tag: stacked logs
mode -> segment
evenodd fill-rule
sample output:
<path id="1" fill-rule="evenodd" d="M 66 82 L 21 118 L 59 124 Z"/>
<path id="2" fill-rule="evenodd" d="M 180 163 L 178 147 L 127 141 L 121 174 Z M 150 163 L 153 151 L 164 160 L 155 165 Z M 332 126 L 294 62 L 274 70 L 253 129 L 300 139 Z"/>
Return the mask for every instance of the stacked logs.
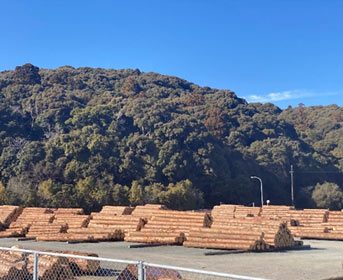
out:
<path id="1" fill-rule="evenodd" d="M 289 206 L 277 205 L 273 206 L 269 205 L 266 205 L 262 207 L 262 209 L 261 216 L 266 218 L 273 219 L 277 219 L 285 221 L 290 221 L 290 211 L 294 209 L 293 207 Z"/>
<path id="2" fill-rule="evenodd" d="M 291 220 L 292 219 L 294 219 L 299 221 L 300 225 L 308 226 L 317 225 L 328 221 L 329 211 L 326 209 L 305 209 L 303 210 L 292 210 L 289 212 Z"/>
<path id="3" fill-rule="evenodd" d="M 14 237 L 25 236 L 29 230 L 30 227 L 34 224 L 39 225 L 43 224 L 46 225 L 53 222 L 54 217 L 53 210 L 47 208 L 31 207 L 26 207 L 18 217 L 15 221 L 10 224 L 8 230 L 7 228 L 4 232 L 0 232 L 0 237 Z"/>
<path id="4" fill-rule="evenodd" d="M 302 210 L 290 210 L 289 215 L 290 219 L 298 221 L 298 224 L 290 226 L 290 229 L 293 235 L 297 237 L 304 238 L 316 238 L 324 233 L 328 231 L 326 224 L 328 220 L 329 212 L 327 209 L 306 209 Z"/>
<path id="5" fill-rule="evenodd" d="M 100 212 L 95 212 L 90 215 L 91 216 L 83 215 L 79 211 L 79 215 L 69 215 L 71 218 L 67 216 L 63 220 L 57 213 L 55 221 L 68 222 L 68 227 L 67 232 L 62 234 L 52 235 L 38 238 L 39 240 L 52 241 L 108 241 L 123 240 L 126 233 L 128 232 L 140 230 L 144 223 L 143 219 L 129 215 L 133 209 L 132 207 L 115 206 L 104 206 Z"/>
<path id="6" fill-rule="evenodd" d="M 12 279 L 21 280 L 32 279 L 33 269 L 33 255 L 25 253 L 17 252 L 10 252 L 0 251 L 0 275 L 2 280 Z M 41 280 L 73 280 L 77 279 L 73 276 L 73 273 L 66 258 L 41 255 L 39 259 L 39 268 L 38 273 Z"/>
<path id="7" fill-rule="evenodd" d="M 230 218 L 234 218 L 235 216 L 234 214 L 237 206 L 241 206 L 242 205 L 226 204 L 222 204 L 220 205 L 214 206 L 211 212 L 213 219 Z"/>
<path id="8" fill-rule="evenodd" d="M 81 275 L 87 275 L 95 273 L 100 267 L 100 261 L 91 259 L 85 259 L 79 258 L 76 256 L 97 257 L 98 257 L 98 255 L 94 253 L 89 253 L 73 251 L 63 251 L 47 250 L 43 250 L 35 249 L 39 251 L 49 252 L 68 255 L 75 255 L 75 257 L 66 257 L 69 263 L 69 266 L 72 267 L 74 276 Z M 44 254 L 43 254 L 39 256 L 44 256 Z M 40 262 L 40 257 L 39 259 L 39 264 Z"/>
<path id="9" fill-rule="evenodd" d="M 54 218 L 53 223 L 48 225 L 45 231 L 40 232 L 40 234 L 35 234 L 37 241 L 63 241 L 72 240 L 74 236 L 70 236 L 66 231 L 73 229 L 80 229 L 85 227 L 89 224 L 90 216 L 88 215 L 84 215 L 82 208 L 60 208 L 54 211 Z M 26 236 L 28 237 L 32 230 L 32 226 Z"/>
<path id="10" fill-rule="evenodd" d="M 296 242 L 286 224 L 276 220 L 265 219 L 260 217 L 230 218 L 225 219 L 216 217 L 210 229 L 192 230 L 183 246 L 190 247 L 226 249 L 238 249 L 254 251 L 263 251 L 272 248 L 289 248 L 302 244 Z"/>
<path id="11" fill-rule="evenodd" d="M 329 220 L 325 223 L 329 230 L 335 231 L 339 231 L 343 229 L 343 211 L 329 211 L 328 219 Z"/>
<path id="12" fill-rule="evenodd" d="M 144 205 L 140 205 L 136 206 L 131 215 L 137 217 L 139 217 L 146 221 L 150 218 L 156 213 L 158 213 L 161 211 L 168 210 L 168 209 L 165 205 L 157 204 L 146 204 L 143 206 Z"/>
<path id="13" fill-rule="evenodd" d="M 182 244 L 185 239 L 193 228 L 200 228 L 209 227 L 212 223 L 210 215 L 208 213 L 187 211 L 182 211 L 164 210 L 162 211 L 155 211 L 152 216 L 148 219 L 147 223 L 140 231 L 128 233 L 124 240 L 128 242 L 156 243 L 171 244 Z"/>
<path id="14" fill-rule="evenodd" d="M 4 228 L 8 227 L 11 222 L 15 221 L 22 211 L 22 208 L 18 206 L 6 205 L 1 205 L 0 208 L 0 228 Z"/>
<path id="15" fill-rule="evenodd" d="M 120 206 L 103 206 L 102 210 L 100 212 L 101 215 L 111 215 L 111 216 L 115 215 L 119 216 L 120 215 L 131 215 L 135 208 L 134 207 Z"/>
<path id="16" fill-rule="evenodd" d="M 213 218 L 239 218 L 252 217 L 256 217 L 261 215 L 262 208 L 258 207 L 250 207 L 241 205 L 227 204 L 222 204 L 218 206 L 214 206 L 214 207 L 211 212 Z"/>
<path id="17" fill-rule="evenodd" d="M 55 213 L 55 218 L 53 222 L 53 224 L 57 224 L 62 225 L 66 224 L 67 225 L 67 229 L 72 229 L 76 228 L 78 229 L 87 227 L 91 218 L 90 215 L 84 215 L 82 209 L 78 210 L 78 211 L 71 209 L 69 211 L 58 209 Z"/>
<path id="18" fill-rule="evenodd" d="M 237 205 L 235 209 L 234 216 L 236 218 L 254 217 L 260 216 L 261 214 L 262 208 L 260 207 L 253 207 L 241 206 Z"/>
<path id="19" fill-rule="evenodd" d="M 96 260 L 91 260 L 75 258 L 55 256 L 51 256 L 42 254 L 39 257 L 38 266 L 39 264 L 38 274 L 40 280 L 76 280 L 75 276 L 88 275 L 96 272 L 100 266 L 100 262 Z M 32 279 L 34 260 L 34 255 L 20 252 L 8 251 L 0 251 L 0 279 L 3 280 L 12 279 L 21 280 Z M 51 252 L 81 256 L 92 256 L 97 257 L 98 255 L 94 254 L 65 251 L 48 251 Z"/>
<path id="20" fill-rule="evenodd" d="M 315 239 L 338 240 L 343 240 L 343 212 L 341 211 L 329 211 L 327 218 L 327 221 L 322 223 L 319 225 L 315 225 L 309 226 L 307 227 L 307 231 L 301 230 L 299 234 L 297 235 L 304 239 L 310 238 L 308 239 Z"/>
<path id="21" fill-rule="evenodd" d="M 254 250 L 252 251 L 261 250 L 265 250 L 269 247 L 264 241 L 262 232 L 247 232 L 245 228 L 240 228 L 235 231 L 233 229 L 230 231 L 226 229 L 206 228 L 198 228 L 191 231 L 187 239 L 183 244 L 183 246 L 188 247 L 206 248 L 221 249 L 231 249 Z"/>

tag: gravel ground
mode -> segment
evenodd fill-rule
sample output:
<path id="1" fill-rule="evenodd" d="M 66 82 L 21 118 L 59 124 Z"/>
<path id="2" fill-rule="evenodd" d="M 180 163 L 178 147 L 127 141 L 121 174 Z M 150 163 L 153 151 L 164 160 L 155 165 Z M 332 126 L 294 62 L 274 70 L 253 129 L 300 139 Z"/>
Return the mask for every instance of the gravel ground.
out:
<path id="1" fill-rule="evenodd" d="M 209 270 L 213 271 L 257 277 L 276 280 L 305 279 L 309 279 L 313 280 L 326 279 L 333 277 L 343 276 L 342 262 L 343 260 L 343 242 L 335 241 L 309 240 L 304 240 L 304 245 L 310 245 L 310 248 L 306 248 L 298 250 L 291 250 L 279 252 L 247 253 L 219 255 L 205 256 L 204 252 L 213 252 L 217 250 L 186 248 L 179 246 L 167 246 L 144 248 L 128 248 L 128 245 L 133 243 L 119 242 L 85 243 L 73 244 L 68 244 L 64 242 L 50 242 L 18 241 L 14 238 L 0 239 L 0 246 L 5 247 L 10 247 L 14 245 L 19 245 L 26 249 L 34 249 L 71 250 L 97 253 L 100 257 L 129 260 L 139 260 L 154 263 Z"/>

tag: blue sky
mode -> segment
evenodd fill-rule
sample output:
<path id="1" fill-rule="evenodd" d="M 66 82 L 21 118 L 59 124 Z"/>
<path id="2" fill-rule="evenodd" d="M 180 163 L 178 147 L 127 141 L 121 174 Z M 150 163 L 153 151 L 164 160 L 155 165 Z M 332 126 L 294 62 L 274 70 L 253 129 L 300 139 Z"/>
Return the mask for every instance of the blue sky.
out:
<path id="1" fill-rule="evenodd" d="M 48 1 L 44 0 L 1 0 L 0 5 L 0 71 L 13 70 L 16 66 L 29 62 L 41 68 L 56 68 L 63 65 L 111 68 L 137 68 L 145 72 L 151 71 L 180 77 L 200 85 L 232 90 L 249 101 L 271 102 L 283 108 L 303 103 L 307 106 L 335 104 L 343 106 L 343 1 L 339 0 L 204 0 L 100 0 L 96 1 L 62 0 Z"/>

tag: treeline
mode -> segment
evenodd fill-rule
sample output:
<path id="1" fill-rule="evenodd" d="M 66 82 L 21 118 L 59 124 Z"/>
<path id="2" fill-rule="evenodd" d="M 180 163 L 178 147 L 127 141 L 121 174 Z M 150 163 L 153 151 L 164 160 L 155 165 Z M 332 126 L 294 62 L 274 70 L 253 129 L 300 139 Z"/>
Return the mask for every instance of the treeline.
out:
<path id="1" fill-rule="evenodd" d="M 248 103 L 229 90 L 220 90 L 199 86 L 178 78 L 128 69 L 121 70 L 63 67 L 54 70 L 37 68 L 29 63 L 10 71 L 0 72 L 0 203 L 62 207 L 82 207 L 89 211 L 98 209 L 104 204 L 139 204 L 149 202 L 163 203 L 175 209 L 187 209 L 207 207 L 220 203 L 239 203 L 248 205 L 259 201 L 259 183 L 250 179 L 251 174 L 263 178 L 265 199 L 271 200 L 273 204 L 290 204 L 290 187 L 289 170 L 292 163 L 295 169 L 295 194 L 297 206 L 305 207 L 316 202 L 312 199 L 313 185 L 327 181 L 341 185 L 342 149 L 342 128 L 343 110 L 337 106 L 307 108 L 303 106 L 282 111 L 272 104 Z"/>

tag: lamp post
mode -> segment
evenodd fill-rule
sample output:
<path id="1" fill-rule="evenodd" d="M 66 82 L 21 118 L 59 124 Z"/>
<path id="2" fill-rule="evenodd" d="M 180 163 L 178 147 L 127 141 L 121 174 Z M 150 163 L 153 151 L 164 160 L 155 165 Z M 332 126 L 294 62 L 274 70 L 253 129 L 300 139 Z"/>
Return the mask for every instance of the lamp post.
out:
<path id="1" fill-rule="evenodd" d="M 263 188 L 262 179 L 256 176 L 252 176 L 249 178 L 254 179 L 258 179 L 260 182 L 261 196 L 261 208 L 263 205 Z"/>

